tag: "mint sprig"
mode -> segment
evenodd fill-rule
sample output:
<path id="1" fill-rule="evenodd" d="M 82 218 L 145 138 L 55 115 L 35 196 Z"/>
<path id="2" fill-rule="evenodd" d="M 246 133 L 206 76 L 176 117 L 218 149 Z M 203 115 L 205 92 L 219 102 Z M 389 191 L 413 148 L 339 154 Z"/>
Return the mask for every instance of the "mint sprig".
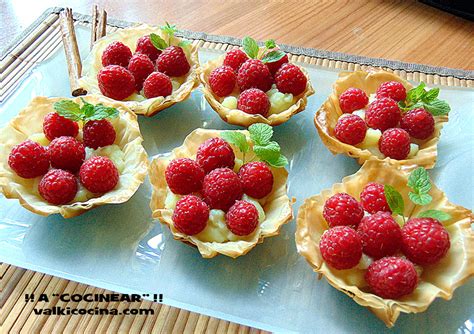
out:
<path id="1" fill-rule="evenodd" d="M 432 209 L 434 210 L 427 210 L 418 214 L 418 217 L 425 217 L 432 218 L 436 219 L 440 221 L 445 221 L 450 219 L 451 217 L 450 215 L 442 211 Z"/>
<path id="2" fill-rule="evenodd" d="M 404 203 L 402 195 L 392 186 L 390 185 L 384 185 L 384 191 L 387 202 L 393 214 L 403 215 L 404 209 Z"/>
<path id="3" fill-rule="evenodd" d="M 412 172 L 409 176 L 408 181 L 408 186 L 413 190 L 408 193 L 410 200 L 417 205 L 421 205 L 421 206 L 429 204 L 432 200 L 432 197 L 428 194 L 431 189 L 431 184 L 428 172 L 423 167 L 419 167 Z"/>
<path id="4" fill-rule="evenodd" d="M 54 103 L 53 107 L 59 115 L 66 118 L 77 122 L 81 121 L 85 123 L 89 121 L 96 120 L 100 120 L 108 118 L 112 118 L 117 117 L 119 113 L 118 109 L 111 107 L 105 106 L 101 104 L 94 105 L 88 102 L 81 98 L 82 103 L 83 103 L 82 107 L 78 104 L 70 100 L 62 100 Z"/>
<path id="5" fill-rule="evenodd" d="M 166 41 L 162 37 L 155 33 L 151 33 L 150 36 L 150 40 L 154 47 L 162 51 L 168 47 L 171 46 L 171 41 L 177 31 L 178 31 L 176 25 L 173 25 L 165 21 L 165 25 L 161 26 L 160 27 L 160 28 L 164 34 L 165 33 L 168 37 L 168 41 Z M 185 47 L 190 44 L 191 44 L 191 42 L 187 40 L 183 40 L 178 43 L 179 48 L 180 47 Z"/>
<path id="6" fill-rule="evenodd" d="M 260 54 L 258 43 L 252 37 L 246 36 L 243 40 L 242 44 L 244 51 L 250 58 L 255 59 L 260 59 L 264 63 L 270 63 L 275 62 L 279 60 L 285 56 L 284 52 L 280 50 L 274 50 L 277 46 L 273 39 L 266 40 L 264 44 L 265 46 L 264 50 Z M 270 52 L 266 52 L 270 50 Z"/>
<path id="7" fill-rule="evenodd" d="M 250 37 L 246 36 L 247 37 L 244 37 L 242 44 L 244 51 L 249 57 L 253 59 L 257 59 L 259 51 L 259 47 L 256 41 Z"/>
<path id="8" fill-rule="evenodd" d="M 168 43 L 161 37 L 158 35 L 154 33 L 151 33 L 150 36 L 150 40 L 154 47 L 158 49 L 159 50 L 163 50 L 167 48 L 168 47 Z"/>
<path id="9" fill-rule="evenodd" d="M 429 112 L 434 116 L 446 115 L 451 111 L 449 104 L 445 101 L 438 98 L 439 92 L 439 88 L 433 88 L 429 90 L 424 89 L 426 86 L 424 82 L 421 82 L 418 86 L 413 88 L 407 92 L 407 96 L 405 101 L 400 101 L 398 104 L 401 110 L 406 111 L 411 110 L 417 108 L 423 108 Z"/>

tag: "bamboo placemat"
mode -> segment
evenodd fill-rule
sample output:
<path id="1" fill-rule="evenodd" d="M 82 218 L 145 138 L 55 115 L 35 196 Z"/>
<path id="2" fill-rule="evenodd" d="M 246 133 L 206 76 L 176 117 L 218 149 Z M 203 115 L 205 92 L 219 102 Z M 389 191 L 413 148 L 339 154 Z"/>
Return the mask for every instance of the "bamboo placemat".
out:
<path id="1" fill-rule="evenodd" d="M 132 303 L 104 302 L 73 302 L 65 303 L 53 299 L 49 302 L 25 302 L 25 294 L 79 293 L 108 293 L 103 289 L 97 288 L 2 263 L 0 267 L 0 333 L 12 332 L 17 333 L 55 332 L 78 333 L 105 332 L 137 333 L 160 332 L 191 333 L 259 333 L 259 330 L 226 321 L 149 301 Z M 282 48 L 289 53 L 292 61 L 344 71 L 351 71 L 379 66 L 409 80 L 453 87 L 474 87 L 474 72 L 443 68 L 349 55 L 333 52 L 283 45 Z M 35 65 L 43 61 L 60 47 L 61 39 L 58 14 L 61 8 L 51 8 L 42 15 L 18 38 L 2 52 L 0 66 L 2 81 L 0 96 L 0 103 L 13 92 L 21 81 Z M 120 310 L 126 308 L 154 309 L 154 315 L 116 316 L 87 315 L 83 316 L 34 315 L 33 308 L 50 308 L 56 306 L 79 308 L 116 308 Z M 226 51 L 240 44 L 240 40 L 231 37 L 215 36 L 187 31 L 182 31 L 183 36 L 190 39 L 201 48 Z M 108 33 L 132 24 L 116 20 L 109 20 L 107 29 Z M 90 16 L 75 13 L 76 25 L 90 26 Z"/>

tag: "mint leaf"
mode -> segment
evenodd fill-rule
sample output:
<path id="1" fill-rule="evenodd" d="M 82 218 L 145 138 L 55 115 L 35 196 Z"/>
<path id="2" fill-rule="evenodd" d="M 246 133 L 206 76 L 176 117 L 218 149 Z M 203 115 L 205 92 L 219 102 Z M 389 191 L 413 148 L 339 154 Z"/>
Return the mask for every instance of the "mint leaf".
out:
<path id="1" fill-rule="evenodd" d="M 88 102 L 81 98 L 83 104 L 82 108 L 76 103 L 70 100 L 64 100 L 56 102 L 53 107 L 59 115 L 77 122 L 81 121 L 86 122 L 92 120 L 99 120 L 109 118 L 118 117 L 119 112 L 116 108 L 104 106 L 103 104 L 94 105 Z"/>
<path id="2" fill-rule="evenodd" d="M 408 186 L 413 189 L 414 192 L 420 194 L 427 194 L 431 189 L 431 184 L 429 175 L 425 168 L 421 167 L 418 167 L 418 168 L 411 172 L 408 178 Z"/>
<path id="3" fill-rule="evenodd" d="M 177 30 L 176 25 L 171 25 L 167 22 L 165 22 L 165 25 L 160 27 L 162 31 L 166 33 L 170 38 L 174 36 L 174 35 Z"/>
<path id="4" fill-rule="evenodd" d="M 119 113 L 118 109 L 111 107 L 104 106 L 103 104 L 99 104 L 95 106 L 94 107 L 94 112 L 93 114 L 89 116 L 84 118 L 84 121 L 95 120 L 100 120 L 108 118 L 113 118 L 118 117 Z"/>
<path id="5" fill-rule="evenodd" d="M 187 46 L 191 44 L 191 41 L 187 40 L 181 40 L 178 44 L 179 47 L 183 47 L 182 48 Z"/>
<path id="6" fill-rule="evenodd" d="M 279 144 L 273 141 L 264 146 L 258 145 L 254 145 L 253 149 L 258 158 L 263 161 L 275 161 L 279 158 L 280 154 L 280 148 Z"/>
<path id="7" fill-rule="evenodd" d="M 417 216 L 420 217 L 425 217 L 437 219 L 439 221 L 445 221 L 451 219 L 451 215 L 449 215 L 449 214 L 439 210 L 428 210 L 423 212 L 422 212 Z"/>
<path id="8" fill-rule="evenodd" d="M 423 206 L 428 204 L 432 201 L 432 197 L 429 194 L 423 193 L 422 194 L 410 192 L 409 191 L 408 196 L 413 203 L 417 205 Z"/>
<path id="9" fill-rule="evenodd" d="M 258 45 L 256 41 L 250 37 L 246 36 L 247 37 L 244 37 L 242 45 L 243 45 L 244 52 L 251 58 L 256 59 L 258 56 L 259 49 Z"/>
<path id="10" fill-rule="evenodd" d="M 242 153 L 246 153 L 248 152 L 250 148 L 246 137 L 243 133 L 235 131 L 225 131 L 221 133 L 221 138 L 223 139 L 230 144 L 235 146 L 239 148 L 239 149 Z"/>
<path id="11" fill-rule="evenodd" d="M 384 191 L 387 202 L 391 210 L 394 214 L 398 214 L 403 216 L 404 210 L 404 203 L 402 195 L 392 186 L 390 185 L 384 185 Z"/>
<path id="12" fill-rule="evenodd" d="M 426 86 L 424 82 L 421 82 L 417 87 L 413 88 L 407 92 L 407 96 L 406 101 L 415 103 L 419 101 L 425 93 L 426 93 L 424 88 Z"/>
<path id="13" fill-rule="evenodd" d="M 53 103 L 53 107 L 59 115 L 66 118 L 77 122 L 81 120 L 82 110 L 81 112 L 81 107 L 76 103 L 70 100 L 63 100 Z"/>
<path id="14" fill-rule="evenodd" d="M 281 59 L 285 56 L 285 53 L 282 51 L 278 50 L 276 51 L 272 51 L 268 53 L 262 58 L 262 62 L 265 63 L 270 63 L 275 62 Z"/>
<path id="15" fill-rule="evenodd" d="M 257 124 L 252 124 L 248 129 L 250 133 L 250 137 L 255 144 L 261 146 L 269 144 L 271 139 L 273 135 L 273 128 L 269 125 L 262 123 L 255 123 Z"/>
<path id="16" fill-rule="evenodd" d="M 434 101 L 438 97 L 440 90 L 439 88 L 435 88 L 431 89 L 427 92 L 424 95 L 422 99 L 423 99 L 423 102 L 428 103 Z"/>
<path id="17" fill-rule="evenodd" d="M 450 111 L 451 110 L 449 105 L 446 101 L 437 99 L 427 103 L 424 103 L 424 108 L 428 111 L 434 116 L 447 115 Z"/>
<path id="18" fill-rule="evenodd" d="M 273 167 L 277 168 L 281 168 L 285 167 L 288 163 L 288 161 L 286 157 L 280 154 L 276 159 L 267 160 L 267 163 Z"/>
<path id="19" fill-rule="evenodd" d="M 265 42 L 265 47 L 268 49 L 272 49 L 276 47 L 276 45 L 275 40 L 271 39 L 270 39 L 266 41 Z"/>
<path id="20" fill-rule="evenodd" d="M 154 46 L 159 50 L 163 50 L 167 48 L 168 46 L 167 42 L 162 38 L 158 35 L 154 33 L 151 33 L 150 36 L 150 40 L 153 45 Z"/>

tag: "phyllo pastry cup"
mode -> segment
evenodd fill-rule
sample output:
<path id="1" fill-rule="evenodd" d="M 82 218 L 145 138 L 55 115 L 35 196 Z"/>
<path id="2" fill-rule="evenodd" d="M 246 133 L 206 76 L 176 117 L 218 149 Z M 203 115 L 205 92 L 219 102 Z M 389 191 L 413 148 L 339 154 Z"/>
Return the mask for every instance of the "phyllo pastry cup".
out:
<path id="1" fill-rule="evenodd" d="M 54 112 L 53 104 L 58 101 L 64 100 L 64 98 L 56 98 L 36 97 L 5 127 L 0 132 L 0 189 L 6 198 L 18 199 L 21 205 L 32 212 L 45 216 L 58 213 L 65 218 L 69 218 L 79 215 L 92 208 L 106 204 L 116 204 L 123 203 L 130 199 L 144 180 L 147 173 L 148 164 L 147 155 L 142 145 L 143 140 L 139 128 L 136 115 L 123 105 L 103 97 L 91 95 L 83 96 L 83 100 L 93 104 L 102 104 L 119 109 L 119 117 L 109 119 L 116 132 L 116 139 L 114 143 L 123 153 L 123 169 L 120 173 L 118 185 L 111 191 L 85 201 L 75 202 L 64 205 L 53 205 L 48 203 L 39 195 L 38 186 L 41 176 L 33 179 L 26 179 L 17 175 L 8 165 L 8 157 L 13 147 L 29 138 L 30 136 L 43 133 L 43 119 L 47 113 Z M 81 98 L 75 98 L 71 100 L 81 105 Z"/>
<path id="2" fill-rule="evenodd" d="M 131 109 L 136 114 L 148 116 L 152 116 L 162 110 L 187 99 L 191 93 L 199 84 L 198 74 L 199 70 L 198 49 L 195 44 L 191 44 L 183 48 L 191 68 L 187 74 L 181 77 L 171 77 L 172 81 L 175 80 L 181 84 L 178 89 L 173 88 L 172 94 L 165 97 L 157 97 L 148 99 L 135 93 L 130 97 L 123 101 L 116 101 Z M 101 61 L 102 53 L 109 44 L 115 41 L 120 41 L 130 48 L 134 54 L 137 41 L 140 37 L 154 33 L 167 40 L 160 28 L 143 24 L 136 26 L 119 30 L 98 40 L 94 45 L 90 53 L 83 62 L 83 75 L 80 81 L 82 87 L 86 89 L 88 93 L 101 94 L 100 90 L 98 86 L 97 75 L 100 70 L 103 66 Z M 177 45 L 182 40 L 176 36 L 171 39 L 171 45 Z"/>
<path id="3" fill-rule="evenodd" d="M 314 120 L 315 125 L 320 136 L 323 142 L 330 151 L 334 154 L 344 154 L 357 159 L 361 165 L 367 160 L 373 158 L 380 160 L 386 160 L 391 164 L 407 170 L 420 166 L 424 167 L 428 169 L 434 167 L 437 156 L 437 144 L 439 140 L 443 124 L 448 121 L 448 116 L 434 116 L 435 122 L 435 127 L 433 135 L 429 139 L 421 141 L 417 140 L 411 141 L 419 145 L 419 150 L 415 156 L 402 160 L 393 159 L 375 154 L 369 150 L 344 143 L 339 140 L 335 137 L 334 130 L 339 117 L 343 114 L 339 104 L 339 96 L 349 88 L 358 88 L 364 91 L 368 96 L 375 93 L 380 84 L 389 81 L 397 81 L 403 84 L 407 91 L 414 88 L 409 82 L 390 72 L 380 70 L 367 72 L 363 71 L 347 72 L 340 72 L 339 77 L 333 85 L 333 91 L 316 113 Z"/>
<path id="4" fill-rule="evenodd" d="M 294 115 L 304 110 L 307 104 L 307 99 L 310 95 L 314 94 L 314 90 L 312 86 L 308 72 L 302 67 L 300 68 L 307 78 L 306 88 L 303 93 L 293 97 L 293 103 L 289 108 L 278 113 L 271 114 L 267 117 L 257 114 L 249 114 L 237 109 L 231 109 L 223 105 L 222 102 L 224 98 L 219 97 L 213 93 L 208 80 L 211 73 L 214 69 L 223 65 L 225 54 L 217 58 L 209 61 L 201 67 L 201 71 L 199 77 L 203 86 L 202 90 L 206 99 L 214 111 L 216 111 L 222 120 L 230 124 L 247 127 L 255 123 L 263 123 L 274 126 L 279 125 L 289 120 Z M 238 98 L 240 91 L 237 85 L 231 95 Z M 263 47 L 259 50 L 262 51 Z"/>
<path id="5" fill-rule="evenodd" d="M 370 292 L 364 277 L 365 270 L 360 265 L 348 270 L 337 270 L 327 265 L 323 260 L 319 247 L 319 242 L 322 235 L 329 227 L 323 216 L 323 210 L 326 200 L 334 194 L 344 192 L 350 194 L 359 200 L 359 195 L 365 185 L 370 182 L 376 182 L 392 185 L 401 193 L 405 202 L 411 204 L 406 206 L 404 213 L 406 217 L 413 208 L 413 203 L 409 201 L 408 196 L 409 189 L 407 185 L 408 175 L 387 162 L 382 162 L 371 160 L 366 162 L 357 173 L 344 178 L 341 183 L 334 184 L 331 189 L 324 190 L 318 195 L 307 198 L 299 210 L 297 220 L 296 241 L 298 252 L 303 255 L 316 272 L 325 277 L 330 284 L 352 298 L 359 304 L 368 308 L 390 328 L 394 325 L 401 312 L 408 313 L 416 313 L 425 311 L 435 298 L 440 297 L 447 300 L 452 298 L 454 290 L 474 274 L 474 233 L 471 227 L 473 219 L 472 212 L 462 207 L 449 202 L 445 194 L 433 184 L 430 194 L 433 198 L 431 204 L 421 207 L 417 206 L 413 212 L 414 217 L 421 211 L 435 209 L 440 210 L 451 215 L 451 219 L 443 222 L 450 236 L 451 247 L 445 257 L 439 262 L 433 265 L 423 267 L 418 285 L 414 292 L 397 300 L 384 299 Z"/>
<path id="6" fill-rule="evenodd" d="M 165 202 L 169 191 L 165 177 L 165 170 L 170 161 L 177 158 L 195 158 L 199 145 L 208 139 L 220 136 L 223 131 L 216 130 L 196 129 L 187 136 L 182 146 L 175 148 L 170 155 L 153 159 L 150 166 L 149 176 L 153 188 L 150 206 L 152 211 L 152 218 L 159 219 L 162 224 L 168 226 L 175 239 L 196 247 L 204 258 L 211 258 L 219 254 L 223 254 L 230 257 L 235 258 L 246 254 L 259 243 L 263 242 L 264 238 L 278 235 L 283 224 L 287 223 L 293 218 L 292 209 L 292 203 L 287 194 L 287 181 L 288 173 L 285 168 L 276 168 L 270 167 L 274 178 L 273 191 L 266 196 L 262 207 L 265 213 L 265 220 L 259 224 L 254 232 L 247 236 L 237 238 L 235 241 L 217 242 L 201 241 L 198 235 L 190 236 L 179 232 L 174 226 L 172 218 L 173 210 L 165 208 Z M 243 159 L 240 151 L 233 147 L 236 159 Z M 242 132 L 249 138 L 249 134 L 246 130 Z"/>

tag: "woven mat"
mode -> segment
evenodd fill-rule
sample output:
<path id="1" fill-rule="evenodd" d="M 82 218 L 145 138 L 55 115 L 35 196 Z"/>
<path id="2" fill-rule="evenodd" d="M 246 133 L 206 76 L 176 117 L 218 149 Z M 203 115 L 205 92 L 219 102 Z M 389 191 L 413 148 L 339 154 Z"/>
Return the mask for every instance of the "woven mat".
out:
<path id="1" fill-rule="evenodd" d="M 12 332 L 17 333 L 55 332 L 78 333 L 104 332 L 111 333 L 186 332 L 205 333 L 257 333 L 261 331 L 241 325 L 156 303 L 145 301 L 139 303 L 97 302 L 74 302 L 64 303 L 54 299 L 49 302 L 25 302 L 24 294 L 79 293 L 108 293 L 103 289 L 93 287 L 2 263 L 0 267 L 0 333 Z M 289 53 L 292 61 L 345 71 L 352 71 L 377 66 L 393 71 L 398 75 L 409 80 L 454 87 L 474 87 L 474 72 L 377 59 L 312 49 L 283 45 L 282 48 Z M 61 46 L 61 41 L 58 16 L 60 8 L 53 8 L 47 11 L 18 38 L 2 52 L 0 67 L 2 74 L 2 84 L 0 102 L 12 93 L 32 67 L 44 60 Z M 120 310 L 127 308 L 154 309 L 154 315 L 116 316 L 87 315 L 83 316 L 54 316 L 34 315 L 33 308 L 50 308 L 55 306 L 78 308 L 116 308 Z M 195 40 L 201 48 L 226 51 L 240 44 L 240 40 L 231 37 L 215 36 L 187 31 L 181 31 L 182 36 Z M 132 24 L 124 21 L 110 20 L 106 31 L 111 32 Z M 90 16 L 75 13 L 76 25 L 90 26 Z"/>

